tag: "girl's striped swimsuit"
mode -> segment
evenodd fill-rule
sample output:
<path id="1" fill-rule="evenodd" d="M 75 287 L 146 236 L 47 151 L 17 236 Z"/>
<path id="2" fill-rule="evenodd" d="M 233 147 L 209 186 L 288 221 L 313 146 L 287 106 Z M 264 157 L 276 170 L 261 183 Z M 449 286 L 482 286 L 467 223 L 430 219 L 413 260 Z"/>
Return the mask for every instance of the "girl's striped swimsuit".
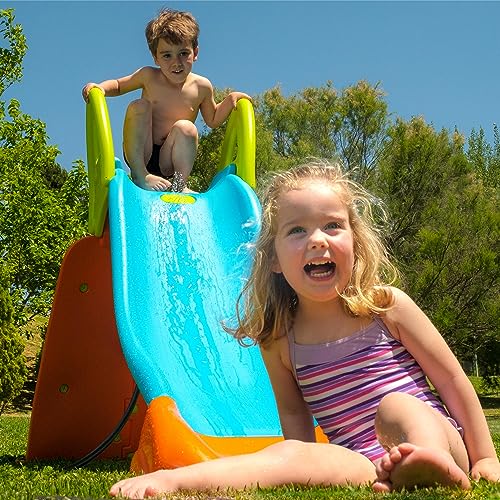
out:
<path id="1" fill-rule="evenodd" d="M 374 420 L 378 405 L 384 395 L 394 392 L 402 392 L 413 395 L 431 406 L 444 415 L 458 428 L 457 424 L 448 414 L 442 402 L 432 393 L 422 369 L 402 344 L 391 335 L 382 321 L 375 317 L 373 322 L 366 328 L 348 337 L 332 342 L 313 345 L 302 345 L 294 343 L 293 332 L 288 333 L 291 360 L 296 372 L 296 378 L 305 400 L 314 416 L 330 443 L 340 445 L 364 455 L 373 461 L 382 457 L 385 451 L 378 442 L 375 433 Z"/>

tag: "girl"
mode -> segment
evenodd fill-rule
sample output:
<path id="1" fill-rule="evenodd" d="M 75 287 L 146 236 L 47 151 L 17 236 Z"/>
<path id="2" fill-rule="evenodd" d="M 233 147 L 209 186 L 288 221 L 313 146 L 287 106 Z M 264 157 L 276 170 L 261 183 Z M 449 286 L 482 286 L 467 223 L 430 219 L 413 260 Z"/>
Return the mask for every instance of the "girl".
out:
<path id="1" fill-rule="evenodd" d="M 475 479 L 500 480 L 500 464 L 478 399 L 459 363 L 429 319 L 404 292 L 388 285 L 397 275 L 387 256 L 372 220 L 371 198 L 361 187 L 348 179 L 337 165 L 309 164 L 275 175 L 263 197 L 263 218 L 252 273 L 238 304 L 239 325 L 232 333 L 241 342 L 249 338 L 260 346 L 275 395 L 285 440 L 256 453 L 223 458 L 172 470 L 166 470 L 122 481 L 112 487 L 111 494 L 137 498 L 184 489 L 236 488 L 289 484 L 342 485 L 372 484 L 374 489 L 381 492 L 417 486 L 440 485 L 470 488 L 468 473 Z M 315 443 L 314 416 L 331 443 Z M 439 394 L 438 399 L 428 387 L 427 376 Z"/>

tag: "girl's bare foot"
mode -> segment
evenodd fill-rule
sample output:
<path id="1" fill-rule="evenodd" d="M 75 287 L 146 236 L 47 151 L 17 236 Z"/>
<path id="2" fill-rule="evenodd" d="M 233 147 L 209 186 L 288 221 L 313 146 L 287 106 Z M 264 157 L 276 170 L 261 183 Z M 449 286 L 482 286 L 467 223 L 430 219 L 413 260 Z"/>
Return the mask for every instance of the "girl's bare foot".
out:
<path id="1" fill-rule="evenodd" d="M 410 489 L 417 487 L 433 486 L 437 485 L 446 486 L 458 486 L 464 489 L 470 489 L 471 487 L 469 479 L 462 469 L 457 465 L 450 454 L 439 450 L 419 447 L 409 443 L 403 443 L 391 449 L 381 460 L 376 467 L 377 479 L 372 487 L 377 492 L 388 492 L 393 490 Z"/>

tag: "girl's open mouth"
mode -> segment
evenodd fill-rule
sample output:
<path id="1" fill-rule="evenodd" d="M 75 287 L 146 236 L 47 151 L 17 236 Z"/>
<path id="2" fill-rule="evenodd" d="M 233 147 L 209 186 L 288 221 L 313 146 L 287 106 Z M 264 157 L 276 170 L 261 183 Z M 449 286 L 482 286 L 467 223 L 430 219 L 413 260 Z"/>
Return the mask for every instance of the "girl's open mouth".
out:
<path id="1" fill-rule="evenodd" d="M 305 265 L 304 268 L 305 273 L 312 278 L 325 278 L 329 277 L 333 275 L 335 271 L 336 265 L 333 261 L 326 261 L 319 263 L 310 263 Z"/>

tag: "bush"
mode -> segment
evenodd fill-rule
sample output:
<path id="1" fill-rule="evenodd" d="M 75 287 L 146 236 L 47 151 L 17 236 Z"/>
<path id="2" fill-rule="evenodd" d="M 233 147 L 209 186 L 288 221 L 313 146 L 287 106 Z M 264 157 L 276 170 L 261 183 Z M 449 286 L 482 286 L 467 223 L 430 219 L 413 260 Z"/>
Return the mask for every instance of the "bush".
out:
<path id="1" fill-rule="evenodd" d="M 0 414 L 4 411 L 6 407 L 21 391 L 27 375 L 27 370 L 25 365 L 24 348 L 24 344 L 20 336 L 13 325 L 12 320 L 13 307 L 5 274 L 0 267 Z"/>

